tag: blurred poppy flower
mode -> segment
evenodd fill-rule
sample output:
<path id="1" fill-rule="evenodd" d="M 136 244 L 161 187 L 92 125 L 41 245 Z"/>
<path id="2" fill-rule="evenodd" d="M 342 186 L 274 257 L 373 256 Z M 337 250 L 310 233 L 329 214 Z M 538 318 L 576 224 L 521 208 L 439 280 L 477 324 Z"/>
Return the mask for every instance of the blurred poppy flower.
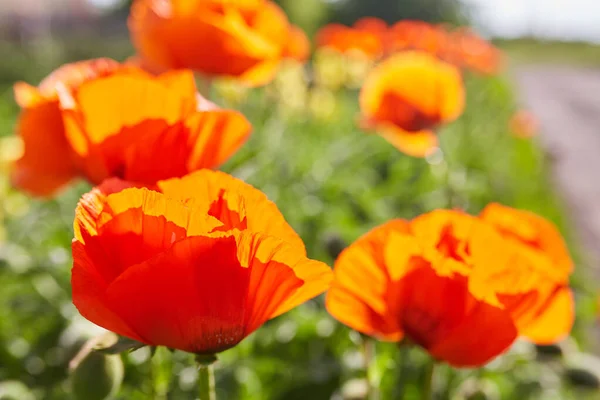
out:
<path id="1" fill-rule="evenodd" d="M 295 42 L 294 46 L 303 46 L 297 30 L 291 26 L 284 12 L 274 2 L 255 0 L 251 1 L 181 0 L 164 1 L 160 0 L 134 0 L 128 22 L 132 40 L 140 56 L 151 70 L 163 71 L 168 69 L 187 68 L 198 71 L 208 76 L 233 76 L 251 86 L 261 85 L 269 82 L 273 77 L 280 61 L 286 54 L 290 42 Z M 294 48 L 292 54 L 296 55 Z"/>
<path id="2" fill-rule="evenodd" d="M 455 63 L 461 67 L 483 74 L 490 75 L 498 73 L 502 66 L 502 52 L 489 42 L 478 35 L 474 31 L 469 28 L 461 28 L 450 33 L 451 37 L 450 41 L 451 46 L 446 56 L 450 61 Z"/>
<path id="3" fill-rule="evenodd" d="M 488 75 L 495 74 L 499 71 L 502 65 L 502 53 L 490 43 L 475 33 L 472 29 L 464 27 L 453 30 L 442 25 L 433 25 L 423 21 L 404 20 L 398 22 L 390 28 L 387 39 L 387 53 L 392 54 L 403 51 L 412 50 L 423 51 L 434 55 L 461 68 L 472 70 L 479 73 Z"/>
<path id="4" fill-rule="evenodd" d="M 365 32 L 371 32 L 375 34 L 380 35 L 380 37 L 386 37 L 389 27 L 387 23 L 381 19 L 376 17 L 364 17 L 357 20 L 353 25 L 354 29 Z"/>
<path id="5" fill-rule="evenodd" d="M 27 119 L 25 128 L 19 131 L 25 133 L 25 156 L 16 164 L 13 179 L 15 185 L 34 194 L 49 195 L 76 175 L 82 175 L 94 184 L 110 177 L 119 177 L 150 186 L 162 179 L 182 176 L 193 170 L 217 167 L 239 148 L 252 130 L 248 121 L 238 112 L 220 109 L 197 94 L 193 74 L 189 71 L 172 72 L 155 77 L 133 66 L 117 68 L 109 74 L 85 81 L 76 86 L 67 87 L 58 80 L 56 98 L 52 104 L 52 112 Z M 36 176 L 26 175 L 30 180 L 22 179 L 27 171 L 36 171 Z M 56 175 L 56 170 L 65 171 L 64 175 Z M 43 136 L 47 129 L 52 135 Z"/>
<path id="6" fill-rule="evenodd" d="M 458 211 L 438 210 L 409 221 L 395 220 L 376 228 L 359 239 L 341 253 L 335 264 L 333 284 L 327 295 L 326 306 L 330 314 L 343 323 L 363 333 L 388 341 L 398 341 L 405 337 L 426 349 L 433 357 L 457 367 L 474 367 L 483 365 L 506 350 L 520 334 L 530 338 L 522 328 L 525 314 L 538 316 L 540 322 L 546 322 L 554 316 L 556 324 L 563 325 L 564 314 L 553 314 L 557 309 L 550 304 L 536 303 L 537 296 L 544 296 L 549 281 L 530 269 L 520 269 L 510 262 L 522 256 L 523 246 L 514 245 L 493 224 Z M 525 287 L 532 280 L 535 285 Z"/>
<path id="7" fill-rule="evenodd" d="M 387 26 L 384 21 L 370 17 L 359 20 L 353 27 L 337 24 L 330 24 L 320 29 L 316 36 L 317 47 L 325 47 L 336 50 L 341 53 L 346 53 L 354 51 L 359 51 L 371 59 L 377 59 L 384 55 L 385 47 L 385 41 Z"/>
<path id="8" fill-rule="evenodd" d="M 446 30 L 441 26 L 433 25 L 423 21 L 411 20 L 402 20 L 393 25 L 389 31 L 387 52 L 391 54 L 402 51 L 407 51 L 412 50 L 423 51 L 440 57 L 447 51 L 450 39 Z"/>
<path id="9" fill-rule="evenodd" d="M 509 122 L 509 128 L 512 135 L 518 138 L 527 139 L 533 137 L 538 133 L 539 129 L 539 122 L 535 115 L 528 111 L 524 110 L 520 110 L 514 113 Z"/>
<path id="10" fill-rule="evenodd" d="M 455 67 L 440 60 L 429 54 L 420 52 L 403 52 L 384 61 L 370 72 L 365 81 L 360 94 L 360 103 L 362 115 L 362 126 L 366 129 L 373 129 L 401 151 L 411 156 L 424 157 L 437 147 L 437 136 L 433 129 L 442 124 L 454 120 L 463 112 L 465 100 L 464 88 L 460 73 Z"/>
<path id="11" fill-rule="evenodd" d="M 24 145 L 23 156 L 14 163 L 11 173 L 11 180 L 15 186 L 33 195 L 42 196 L 49 195 L 78 175 L 78 170 L 73 162 L 74 154 L 65 135 L 58 95 L 59 91 L 66 91 L 74 89 L 87 81 L 111 74 L 119 67 L 118 63 L 110 59 L 104 58 L 64 65 L 55 71 L 43 80 L 38 87 L 34 87 L 24 82 L 19 82 L 14 85 L 14 93 L 17 104 L 21 107 L 21 113 L 18 120 L 16 130 Z"/>
<path id="12" fill-rule="evenodd" d="M 199 354 L 214 354 L 232 347 L 267 321 L 324 292 L 329 286 L 332 274 L 330 268 L 323 263 L 306 258 L 304 247 L 273 204 L 259 191 L 223 173 L 203 171 L 188 177 L 159 184 L 168 195 L 143 188 L 122 188 L 128 184 L 117 180 L 110 180 L 83 197 L 76 211 L 72 277 L 73 302 L 84 317 L 111 331 L 149 345 L 159 345 Z M 275 222 L 276 227 L 264 221 Z"/>
<path id="13" fill-rule="evenodd" d="M 310 55 L 311 45 L 309 40 L 306 34 L 303 30 L 298 27 L 292 26 L 289 33 L 288 41 L 287 45 L 284 49 L 284 57 L 293 59 L 300 62 L 304 62 L 308 59 Z"/>
<path id="14" fill-rule="evenodd" d="M 495 262 L 490 264 L 487 271 L 489 284 L 509 288 L 498 296 L 503 305 L 512 312 L 520 334 L 537 344 L 543 345 L 555 343 L 565 338 L 571 330 L 574 319 L 574 302 L 572 293 L 569 287 L 569 276 L 573 270 L 573 263 L 566 245 L 556 227 L 548 221 L 533 213 L 515 209 L 494 203 L 487 206 L 481 213 L 481 219 L 494 226 L 503 234 L 514 250 L 496 258 Z"/>

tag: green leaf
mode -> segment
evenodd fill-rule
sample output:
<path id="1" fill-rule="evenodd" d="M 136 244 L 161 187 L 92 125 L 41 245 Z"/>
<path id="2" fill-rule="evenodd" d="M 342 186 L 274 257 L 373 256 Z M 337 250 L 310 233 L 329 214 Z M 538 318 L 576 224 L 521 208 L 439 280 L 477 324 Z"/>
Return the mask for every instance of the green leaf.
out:
<path id="1" fill-rule="evenodd" d="M 94 351 L 100 352 L 106 354 L 119 354 L 128 351 L 134 351 L 146 346 L 146 344 L 127 338 L 123 337 L 119 337 L 117 342 L 108 347 L 95 347 Z"/>

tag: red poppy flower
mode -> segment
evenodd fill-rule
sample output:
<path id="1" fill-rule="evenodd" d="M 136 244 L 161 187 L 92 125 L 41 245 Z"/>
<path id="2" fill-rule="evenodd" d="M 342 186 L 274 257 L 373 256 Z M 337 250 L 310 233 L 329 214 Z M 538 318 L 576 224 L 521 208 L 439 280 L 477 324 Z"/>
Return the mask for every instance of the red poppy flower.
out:
<path id="1" fill-rule="evenodd" d="M 247 84 L 254 86 L 268 83 L 274 76 L 280 61 L 285 55 L 290 37 L 298 39 L 284 12 L 274 2 L 263 0 L 239 1 L 173 0 L 168 2 L 157 0 L 135 0 L 132 6 L 129 23 L 132 40 L 145 64 L 152 70 L 164 71 L 169 69 L 186 68 L 198 71 L 209 76 L 233 76 Z"/>
<path id="2" fill-rule="evenodd" d="M 482 74 L 491 75 L 499 72 L 503 63 L 501 51 L 484 39 L 468 28 L 462 28 L 451 33 L 451 47 L 447 56 L 451 61 L 464 68 L 469 69 Z"/>
<path id="3" fill-rule="evenodd" d="M 376 228 L 358 240 L 341 253 L 335 264 L 333 284 L 327 295 L 326 306 L 331 315 L 343 323 L 361 332 L 384 340 L 397 341 L 405 337 L 426 349 L 433 357 L 458 367 L 476 367 L 486 363 L 506 350 L 520 334 L 527 334 L 522 329 L 525 314 L 533 314 L 545 322 L 554 315 L 555 308 L 550 304 L 543 306 L 532 301 L 532 295 L 543 296 L 550 281 L 529 269 L 520 269 L 510 262 L 522 257 L 523 246 L 511 242 L 493 224 L 457 211 L 438 210 L 421 216 L 411 221 L 395 220 Z M 561 325 L 565 315 L 559 314 L 556 323 Z M 535 285 L 526 285 L 534 279 Z"/>
<path id="4" fill-rule="evenodd" d="M 371 59 L 378 59 L 384 54 L 387 25 L 385 22 L 375 18 L 370 17 L 358 20 L 354 26 L 350 27 L 339 24 L 330 24 L 320 29 L 316 36 L 317 47 L 325 47 L 333 49 L 341 53 L 347 53 L 353 51 L 359 51 L 364 55 Z"/>
<path id="5" fill-rule="evenodd" d="M 203 171 L 178 181 L 163 182 L 159 184 L 167 194 L 140 188 L 122 188 L 131 184 L 115 180 L 108 181 L 82 198 L 76 212 L 72 278 L 73 302 L 85 318 L 109 330 L 149 345 L 161 345 L 193 353 L 212 354 L 231 348 L 267 321 L 316 296 L 329 288 L 332 272 L 326 265 L 306 258 L 304 247 L 272 203 L 257 190 L 220 172 Z M 210 189 L 204 193 L 198 187 Z"/>
<path id="6" fill-rule="evenodd" d="M 75 176 L 82 175 L 94 184 L 110 177 L 118 177 L 150 185 L 159 180 L 184 175 L 193 170 L 217 167 L 236 151 L 250 134 L 251 126 L 239 112 L 220 109 L 197 94 L 193 74 L 189 71 L 178 71 L 155 77 L 133 66 L 120 67 L 91 78 L 88 73 L 85 80 L 74 78 L 82 75 L 77 63 L 74 67 L 66 66 L 53 76 L 55 90 L 47 102 L 26 104 L 18 131 L 25 140 L 25 156 L 16 163 L 13 178 L 15 185 L 36 195 L 50 195 Z M 24 90 L 21 85 L 17 90 L 19 99 L 36 97 L 23 95 Z M 82 65 L 91 69 L 97 62 Z"/>
<path id="7" fill-rule="evenodd" d="M 401 151 L 411 156 L 424 157 L 437 147 L 437 137 L 433 129 L 442 124 L 456 119 L 463 111 L 465 99 L 464 87 L 460 73 L 456 68 L 426 53 L 412 52 L 404 52 L 387 59 L 369 73 L 360 93 L 360 103 L 363 119 L 363 127 L 373 129 Z"/>
<path id="8" fill-rule="evenodd" d="M 423 21 L 404 20 L 398 22 L 391 27 L 389 32 L 388 53 L 392 54 L 396 52 L 414 50 L 427 52 L 433 55 L 440 57 L 447 51 L 450 39 L 447 32 L 443 27 L 430 24 Z"/>
<path id="9" fill-rule="evenodd" d="M 357 20 L 353 25 L 354 28 L 360 31 L 371 32 L 379 35 L 382 37 L 386 36 L 389 29 L 388 24 L 384 21 L 378 18 L 374 17 L 364 17 Z"/>

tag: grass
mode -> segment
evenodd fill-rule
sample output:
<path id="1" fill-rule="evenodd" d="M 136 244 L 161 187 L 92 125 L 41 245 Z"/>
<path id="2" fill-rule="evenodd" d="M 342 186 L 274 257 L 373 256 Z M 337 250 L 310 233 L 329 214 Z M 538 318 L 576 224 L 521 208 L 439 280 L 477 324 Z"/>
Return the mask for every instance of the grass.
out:
<path id="1" fill-rule="evenodd" d="M 584 42 L 572 42 L 550 41 L 528 38 L 523 39 L 503 40 L 496 41 L 496 44 L 507 53 L 512 62 L 519 64 L 548 64 L 563 65 L 596 68 L 600 67 L 600 45 Z"/>
<path id="2" fill-rule="evenodd" d="M 252 92 L 244 102 L 229 104 L 243 111 L 254 125 L 254 134 L 247 144 L 222 169 L 255 185 L 276 202 L 287 219 L 305 241 L 310 256 L 331 264 L 340 249 L 373 227 L 392 218 L 410 218 L 435 208 L 456 207 L 475 213 L 494 201 L 534 211 L 553 220 L 570 239 L 568 219 L 548 179 L 548 160 L 535 141 L 516 139 L 508 134 L 508 120 L 516 108 L 512 88 L 503 77 L 488 78 L 467 75 L 468 106 L 464 116 L 441 131 L 443 152 L 427 161 L 405 157 L 378 136 L 365 134 L 356 127 L 357 93 L 351 90 L 335 94 L 335 108 L 328 119 L 316 118 L 306 110 L 292 111 L 279 108 L 290 87 Z M 65 399 L 68 392 L 66 365 L 90 331 L 71 304 L 69 282 L 73 208 L 80 194 L 89 188 L 80 182 L 52 201 L 31 200 L 6 186 L 6 176 L 2 176 L 4 190 L 0 194 L 0 214 L 4 214 L 5 241 L 0 243 L 0 392 L 10 384 L 37 399 Z M 217 370 L 217 382 L 220 398 L 251 399 L 311 399 L 350 398 L 352 380 L 363 376 L 358 349 L 361 337 L 329 318 L 318 298 L 269 323 L 237 347 L 223 354 Z M 538 399 L 572 390 L 560 383 L 564 370 L 538 361 L 534 347 L 520 342 L 513 351 L 479 372 L 438 369 L 440 399 L 449 399 L 451 394 L 466 390 L 464 380 L 489 386 L 503 399 Z M 189 355 L 174 353 L 173 362 L 164 364 L 153 384 L 144 378 L 156 370 L 145 349 L 124 356 L 126 363 L 126 380 L 119 399 L 160 399 L 157 387 L 167 387 L 176 399 L 195 399 L 195 371 Z M 395 345 L 382 343 L 378 346 L 373 377 L 384 398 L 418 399 L 423 353 L 417 350 L 399 350 Z M 572 282 L 580 297 L 579 322 L 574 334 L 580 343 L 586 344 L 585 333 L 594 317 L 590 304 L 592 290 L 583 270 Z M 33 83 L 50 69 L 28 64 L 32 56 L 13 49 L 13 68 L 5 81 L 27 78 Z M 0 134 L 11 134 L 17 114 L 7 85 L 0 102 Z M 227 104 L 229 100 L 215 96 L 218 103 Z M 26 399 L 26 393 L 12 398 Z M 164 380 L 173 371 L 174 378 Z"/>

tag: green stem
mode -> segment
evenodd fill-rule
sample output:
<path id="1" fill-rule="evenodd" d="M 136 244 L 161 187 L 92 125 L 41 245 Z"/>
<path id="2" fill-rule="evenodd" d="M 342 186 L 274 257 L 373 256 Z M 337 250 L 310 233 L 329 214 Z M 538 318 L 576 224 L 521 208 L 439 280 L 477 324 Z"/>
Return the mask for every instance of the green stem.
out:
<path id="1" fill-rule="evenodd" d="M 199 355 L 195 358 L 199 366 L 198 373 L 199 395 L 199 400 L 216 400 L 215 384 L 214 371 L 213 365 L 216 360 L 216 356 L 207 356 Z"/>
<path id="2" fill-rule="evenodd" d="M 396 398 L 403 399 L 405 392 L 405 388 L 407 381 L 408 376 L 410 372 L 410 361 L 409 357 L 410 347 L 406 343 L 402 342 L 399 347 L 397 364 L 399 371 L 399 375 L 396 383 L 397 387 Z"/>
<path id="3" fill-rule="evenodd" d="M 366 399 L 371 400 L 376 400 L 379 398 L 377 388 L 372 386 L 373 373 L 372 368 L 373 360 L 375 352 L 375 344 L 374 340 L 366 336 L 362 336 L 362 349 L 364 361 L 364 365 L 365 375 L 367 383 L 367 388 Z"/>
<path id="4" fill-rule="evenodd" d="M 433 400 L 433 378 L 436 364 L 434 360 L 433 360 L 427 365 L 424 380 L 423 393 L 422 400 Z"/>
<path id="5" fill-rule="evenodd" d="M 166 348 L 154 348 L 151 360 L 152 392 L 152 399 L 159 400 L 166 400 L 168 394 L 172 372 L 171 356 Z"/>

